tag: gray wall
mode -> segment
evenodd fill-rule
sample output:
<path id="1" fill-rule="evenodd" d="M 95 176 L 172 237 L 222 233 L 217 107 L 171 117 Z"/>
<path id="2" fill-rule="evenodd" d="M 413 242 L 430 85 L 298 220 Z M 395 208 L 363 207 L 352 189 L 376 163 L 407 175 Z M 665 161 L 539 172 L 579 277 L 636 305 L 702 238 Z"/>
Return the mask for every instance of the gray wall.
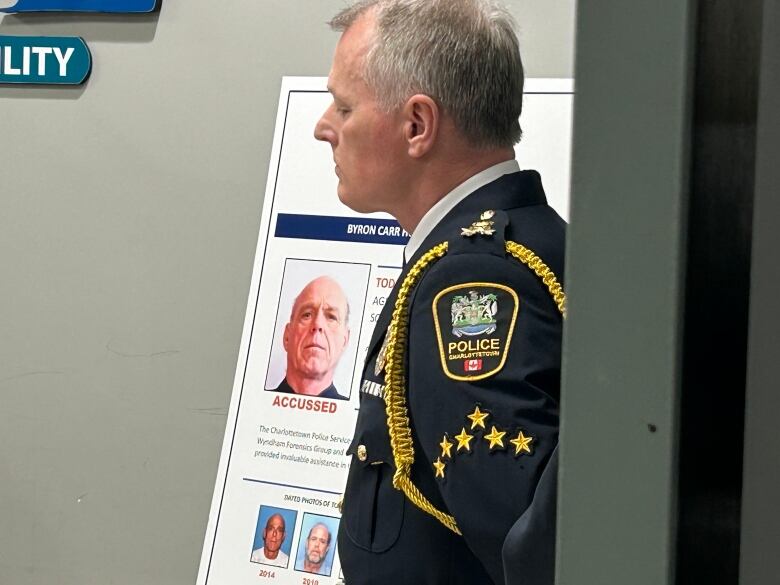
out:
<path id="1" fill-rule="evenodd" d="M 780 345 L 780 263 L 777 256 L 780 249 L 780 232 L 777 227 L 780 216 L 780 168 L 776 163 L 780 147 L 780 112 L 776 109 L 780 96 L 780 0 L 765 0 L 763 12 L 764 21 L 757 143 L 756 185 L 753 230 L 750 324 L 746 402 L 746 416 L 740 580 L 741 585 L 768 585 L 776 582 L 780 571 L 780 557 L 776 554 L 780 546 L 780 436 L 777 429 L 780 409 L 778 349 Z"/>
<path id="2" fill-rule="evenodd" d="M 94 68 L 89 82 L 80 89 L 0 88 L 0 287 L 0 581 L 3 585 L 184 584 L 194 583 L 223 433 L 250 278 L 281 75 L 326 75 L 336 38 L 322 23 L 344 3 L 337 0 L 165 0 L 159 15 L 137 17 L 40 15 L 7 16 L 0 20 L 1 35 L 79 35 L 92 49 Z M 509 3 L 521 26 L 521 39 L 528 76 L 567 77 L 573 74 L 574 0 L 550 3 L 516 0 Z"/>
<path id="3" fill-rule="evenodd" d="M 688 2 L 668 1 L 662 7 L 642 0 L 609 0 L 582 10 L 577 25 L 577 92 L 574 110 L 571 225 L 568 234 L 566 286 L 569 312 L 564 332 L 564 356 L 558 521 L 558 584 L 563 585 L 663 585 L 672 584 L 676 464 L 676 401 L 680 381 L 679 358 L 681 342 L 686 185 L 685 150 L 689 36 Z"/>

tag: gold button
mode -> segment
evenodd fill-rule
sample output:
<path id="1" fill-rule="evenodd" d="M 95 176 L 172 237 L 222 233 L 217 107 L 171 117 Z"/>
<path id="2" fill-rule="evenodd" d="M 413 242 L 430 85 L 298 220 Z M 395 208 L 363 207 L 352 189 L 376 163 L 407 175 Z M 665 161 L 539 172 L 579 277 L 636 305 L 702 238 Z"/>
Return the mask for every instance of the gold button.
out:
<path id="1" fill-rule="evenodd" d="M 367 451 L 366 446 L 362 444 L 358 446 L 357 451 L 357 455 L 358 459 L 362 462 L 366 461 L 367 457 Z"/>
<path id="2" fill-rule="evenodd" d="M 339 512 L 339 513 L 343 513 L 344 496 L 342 495 L 339 499 L 337 503 L 337 508 Z"/>

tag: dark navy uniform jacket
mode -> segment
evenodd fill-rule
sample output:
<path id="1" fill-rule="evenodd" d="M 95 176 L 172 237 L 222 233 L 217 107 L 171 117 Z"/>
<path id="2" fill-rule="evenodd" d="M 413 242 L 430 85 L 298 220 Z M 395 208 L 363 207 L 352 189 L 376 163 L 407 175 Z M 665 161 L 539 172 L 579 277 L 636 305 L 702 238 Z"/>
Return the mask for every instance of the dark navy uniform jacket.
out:
<path id="1" fill-rule="evenodd" d="M 534 272 L 504 251 L 504 240 L 519 242 L 540 257 L 561 281 L 563 274 L 565 223 L 546 202 L 539 175 L 532 170 L 506 175 L 468 195 L 438 224 L 407 263 L 378 320 L 363 373 L 360 408 L 354 439 L 347 452 L 352 456 L 337 544 L 347 585 L 552 585 L 554 533 L 555 470 L 548 465 L 557 445 L 562 316 L 548 288 Z M 415 454 L 410 480 L 437 509 L 455 518 L 460 536 L 411 501 L 391 484 L 395 468 L 387 423 L 384 372 L 375 369 L 400 285 L 410 268 L 430 247 L 449 241 L 448 254 L 429 266 L 411 294 L 406 355 L 404 365 L 407 404 Z M 472 225 L 487 210 L 495 211 L 496 232 L 492 235 L 461 236 L 461 229 Z"/>

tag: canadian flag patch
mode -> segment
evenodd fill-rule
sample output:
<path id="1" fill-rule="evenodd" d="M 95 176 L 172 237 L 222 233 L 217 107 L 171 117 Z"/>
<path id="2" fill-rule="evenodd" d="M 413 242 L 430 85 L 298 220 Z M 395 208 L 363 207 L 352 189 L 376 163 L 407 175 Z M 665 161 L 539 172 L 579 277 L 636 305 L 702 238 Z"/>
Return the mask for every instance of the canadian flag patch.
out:
<path id="1" fill-rule="evenodd" d="M 465 360 L 464 364 L 464 368 L 465 372 L 470 372 L 481 371 L 483 366 L 482 363 L 482 358 L 478 359 L 471 359 Z"/>

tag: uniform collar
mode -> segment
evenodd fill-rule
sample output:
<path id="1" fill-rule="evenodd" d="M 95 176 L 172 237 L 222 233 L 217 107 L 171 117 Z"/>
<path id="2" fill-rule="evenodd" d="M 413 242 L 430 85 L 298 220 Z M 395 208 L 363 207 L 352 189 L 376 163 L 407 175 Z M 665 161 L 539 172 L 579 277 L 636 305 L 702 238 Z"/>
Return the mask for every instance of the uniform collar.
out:
<path id="1" fill-rule="evenodd" d="M 493 181 L 506 174 L 519 172 L 519 163 L 513 159 L 492 166 L 476 174 L 457 186 L 436 203 L 423 217 L 418 224 L 404 250 L 404 258 L 408 260 L 414 256 L 422 243 L 426 238 L 440 222 L 453 208 L 470 194 Z"/>

